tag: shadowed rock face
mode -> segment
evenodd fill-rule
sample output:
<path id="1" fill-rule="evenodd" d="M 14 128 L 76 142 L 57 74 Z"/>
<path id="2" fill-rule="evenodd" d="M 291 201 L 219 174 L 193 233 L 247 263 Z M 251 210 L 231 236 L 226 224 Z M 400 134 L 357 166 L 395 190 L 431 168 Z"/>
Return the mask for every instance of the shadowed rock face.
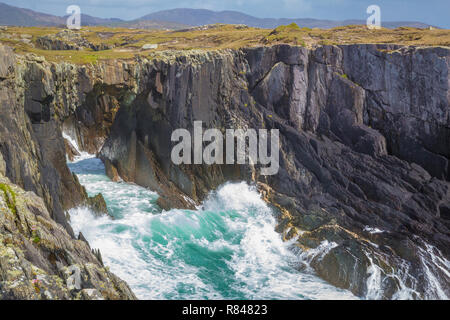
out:
<path id="1" fill-rule="evenodd" d="M 87 243 L 75 240 L 73 232 L 64 213 L 69 209 L 84 204 L 101 208 L 101 203 L 95 198 L 88 200 L 86 192 L 66 166 L 66 148 L 61 131 L 64 121 L 73 115 L 80 101 L 86 101 L 82 88 L 87 88 L 90 82 L 83 81 L 83 67 L 80 71 L 69 65 L 51 65 L 36 56 L 17 57 L 10 48 L 0 46 L 0 189 L 0 207 L 2 211 L 0 217 L 0 299 L 135 299 L 134 295 L 125 283 L 103 267 L 98 252 L 93 253 Z M 96 139 L 89 143 L 95 145 Z M 89 133 L 88 127 L 82 127 Z M 31 230 L 34 225 L 37 231 Z"/>
<path id="2" fill-rule="evenodd" d="M 61 128 L 79 143 L 81 150 L 101 153 L 108 175 L 148 187 L 160 193 L 159 205 L 164 208 L 190 208 L 225 181 L 244 180 L 258 185 L 264 198 L 279 211 L 279 230 L 288 239 L 296 237 L 301 253 L 319 275 L 336 286 L 349 289 L 357 295 L 375 298 L 395 298 L 403 284 L 414 289 L 409 297 L 424 298 L 449 296 L 448 273 L 430 264 L 432 256 L 448 260 L 450 253 L 450 187 L 449 164 L 450 153 L 449 68 L 450 50 L 443 48 L 407 48 L 380 45 L 326 46 L 313 50 L 282 45 L 233 51 L 179 53 L 163 52 L 160 59 L 128 62 L 106 62 L 93 66 L 76 67 L 68 64 L 50 64 L 31 56 L 18 58 L 11 54 L 1 55 L 0 74 L 2 113 L 0 150 L 4 160 L 6 175 L 15 183 L 42 196 L 53 217 L 63 217 L 61 208 L 69 208 L 86 200 L 83 190 L 66 169 Z M 181 127 L 192 131 L 195 120 L 202 120 L 205 128 L 263 128 L 280 130 L 280 172 L 274 176 L 260 176 L 260 167 L 247 165 L 175 165 L 170 161 L 172 131 Z M 12 100 L 25 121 L 18 128 L 8 106 Z M 428 287 L 430 271 L 434 274 L 441 286 L 440 291 Z M 7 59 L 19 59 L 24 65 L 15 65 Z M 373 291 L 374 284 L 378 279 L 382 290 Z M 19 84 L 19 90 L 13 90 L 12 80 Z M 7 136 L 6 131 L 17 132 L 17 136 Z M 54 133 L 53 141 L 48 139 L 49 131 Z M 42 150 L 47 150 L 43 156 L 35 156 Z M 71 187 L 69 192 L 60 191 Z"/>
<path id="3" fill-rule="evenodd" d="M 450 50 L 441 48 L 425 49 L 367 45 L 363 46 L 321 47 L 311 51 L 304 48 L 285 46 L 185 55 L 177 58 L 147 63 L 141 78 L 145 79 L 131 104 L 120 109 L 101 153 L 109 172 L 117 172 L 122 178 L 156 190 L 161 194 L 160 203 L 162 207 L 191 207 L 185 196 L 199 202 L 212 189 L 229 180 L 244 180 L 257 183 L 266 199 L 280 209 L 280 231 L 290 230 L 286 238 L 297 236 L 300 248 L 319 250 L 324 240 L 337 244 L 324 254 L 311 257 L 310 264 L 320 276 L 337 286 L 350 289 L 357 295 L 381 298 L 394 298 L 402 283 L 417 290 L 411 295 L 416 298 L 434 296 L 428 287 L 423 261 L 426 242 L 437 247 L 448 259 L 450 235 L 446 209 L 450 200 L 450 185 L 448 181 L 449 133 L 448 75 Z M 197 165 L 176 166 L 170 161 L 171 134 L 174 129 L 185 128 L 192 132 L 195 119 L 203 121 L 205 128 L 255 128 L 279 129 L 281 134 L 280 171 L 276 176 L 260 176 L 258 166 Z M 370 283 L 371 270 L 380 271 L 381 289 L 374 297 Z M 447 296 L 446 273 L 436 271 Z M 390 274 L 405 274 L 401 282 Z M 371 228 L 378 228 L 383 232 L 373 232 Z"/>
<path id="4" fill-rule="evenodd" d="M 65 147 L 61 135 L 60 127 L 55 118 L 55 112 L 52 106 L 54 97 L 53 92 L 54 83 L 51 70 L 43 67 L 39 63 L 31 61 L 19 61 L 10 49 L 5 47 L 0 47 L 0 54 L 2 58 L 0 79 L 4 79 L 0 83 L 0 151 L 6 164 L 5 174 L 14 182 L 28 191 L 32 191 L 44 199 L 55 221 L 65 226 L 71 232 L 70 227 L 66 221 L 64 211 L 82 202 L 84 198 L 81 186 L 75 183 L 65 163 Z M 62 194 L 71 195 L 66 198 Z"/>
<path id="5" fill-rule="evenodd" d="M 366 114 L 364 119 L 365 123 L 376 129 L 386 137 L 390 153 L 402 159 L 419 164 L 433 176 L 445 180 L 450 180 L 450 168 L 448 159 L 450 158 L 450 123 L 449 102 L 450 96 L 449 83 L 449 72 L 450 60 L 448 48 L 420 49 L 401 49 L 387 54 L 376 50 L 371 45 L 359 50 L 353 46 L 344 48 L 343 53 L 344 62 L 342 66 L 344 72 L 350 74 L 350 79 L 364 88 L 366 92 Z"/>

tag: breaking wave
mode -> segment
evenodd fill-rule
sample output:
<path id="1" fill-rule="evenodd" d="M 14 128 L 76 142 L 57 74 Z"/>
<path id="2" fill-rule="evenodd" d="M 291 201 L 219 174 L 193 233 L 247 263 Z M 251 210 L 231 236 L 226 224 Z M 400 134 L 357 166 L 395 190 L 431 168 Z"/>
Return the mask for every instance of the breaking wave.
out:
<path id="1" fill-rule="evenodd" d="M 132 184 L 113 182 L 105 176 L 103 164 L 97 159 L 83 159 L 68 166 L 77 174 L 81 184 L 85 186 L 90 196 L 102 192 L 114 219 L 107 216 L 96 217 L 85 207 L 70 210 L 71 224 L 76 233 L 82 232 L 92 246 L 101 250 L 104 262 L 115 273 L 128 283 L 139 298 L 146 299 L 355 299 L 350 292 L 333 287 L 310 272 L 300 272 L 298 267 L 304 259 L 290 250 L 293 242 L 284 242 L 279 234 L 275 231 L 276 221 L 271 210 L 261 198 L 255 188 L 244 183 L 226 184 L 211 194 L 198 210 L 169 210 L 161 213 L 156 204 L 157 197 L 156 193 Z"/>

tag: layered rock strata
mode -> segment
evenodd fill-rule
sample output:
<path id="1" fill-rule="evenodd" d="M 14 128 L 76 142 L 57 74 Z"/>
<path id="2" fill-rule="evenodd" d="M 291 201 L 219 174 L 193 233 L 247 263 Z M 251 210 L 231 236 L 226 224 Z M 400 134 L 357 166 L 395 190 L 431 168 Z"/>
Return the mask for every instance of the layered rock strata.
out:
<path id="1" fill-rule="evenodd" d="M 323 46 L 313 49 L 281 45 L 272 47 L 217 51 L 161 52 L 157 58 L 103 62 L 93 65 L 50 64 L 35 56 L 17 56 L 9 49 L 1 47 L 0 76 L 1 104 L 0 151 L 3 156 L 5 174 L 11 181 L 43 198 L 50 213 L 55 220 L 70 229 L 65 219 L 64 211 L 85 201 L 86 195 L 65 164 L 65 148 L 62 131 L 76 141 L 81 150 L 100 155 L 111 178 L 134 182 L 159 192 L 161 208 L 191 208 L 202 201 L 208 193 L 227 181 L 245 180 L 258 185 L 264 197 L 279 213 L 279 229 L 288 240 L 296 236 L 300 252 L 308 263 L 322 278 L 339 287 L 348 289 L 360 296 L 376 298 L 395 298 L 406 292 L 413 298 L 441 298 L 449 295 L 448 263 L 450 238 L 450 134 L 449 81 L 450 49 L 407 47 L 388 45 Z M 273 176 L 262 176 L 258 165 L 174 165 L 170 159 L 172 130 L 183 128 L 193 131 L 193 121 L 202 121 L 205 128 L 279 129 L 280 133 L 280 172 Z M 431 287 L 430 274 L 438 280 Z"/>

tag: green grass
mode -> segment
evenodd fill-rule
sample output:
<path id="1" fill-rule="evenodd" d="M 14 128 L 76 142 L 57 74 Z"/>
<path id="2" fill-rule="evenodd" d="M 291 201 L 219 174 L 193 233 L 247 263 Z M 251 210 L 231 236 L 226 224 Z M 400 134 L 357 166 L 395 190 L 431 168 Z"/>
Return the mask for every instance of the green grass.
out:
<path id="1" fill-rule="evenodd" d="M 32 243 L 39 244 L 41 240 L 39 236 L 33 236 L 32 241 L 34 242 Z"/>
<path id="2" fill-rule="evenodd" d="M 3 193 L 3 196 L 5 200 L 7 205 L 11 212 L 15 214 L 17 213 L 16 202 L 16 194 L 12 190 L 10 186 L 2 183 L 0 183 L 0 189 Z"/>
<path id="3" fill-rule="evenodd" d="M 96 45 L 102 44 L 113 45 L 113 49 L 102 51 L 95 51 L 88 49 L 78 51 L 44 50 L 20 40 L 22 37 L 29 38 L 36 44 L 37 38 L 47 35 L 53 35 L 64 30 L 60 28 L 22 27 L 10 27 L 5 31 L 0 31 L 0 42 L 14 48 L 18 54 L 33 53 L 51 62 L 67 62 L 77 64 L 95 64 L 103 60 L 133 59 L 136 55 L 149 58 L 159 52 L 169 50 L 207 50 L 236 49 L 259 46 L 281 44 L 301 45 L 310 48 L 320 45 L 383 43 L 393 43 L 403 45 L 432 46 L 450 46 L 450 30 L 440 29 L 431 30 L 427 29 L 406 28 L 370 30 L 365 26 L 359 25 L 339 27 L 331 29 L 306 28 L 293 23 L 272 29 L 265 29 L 248 27 L 244 28 L 233 25 L 216 24 L 204 30 L 197 28 L 181 31 L 115 28 L 109 27 L 85 27 L 78 31 L 83 38 Z M 141 50 L 143 44 L 158 44 L 158 49 Z"/>
<path id="4" fill-rule="evenodd" d="M 275 33 L 273 34 L 285 32 L 297 31 L 301 31 L 300 27 L 295 23 L 292 23 L 288 25 L 283 25 L 279 26 L 272 31 L 271 33 Z"/>
<path id="5" fill-rule="evenodd" d="M 265 37 L 264 41 L 266 44 L 279 43 L 279 42 L 286 43 L 293 43 L 291 44 L 306 46 L 306 44 L 303 39 L 305 31 L 309 31 L 311 29 L 305 28 L 301 29 L 296 23 L 290 23 L 292 24 L 279 26 L 269 33 L 269 35 Z"/>

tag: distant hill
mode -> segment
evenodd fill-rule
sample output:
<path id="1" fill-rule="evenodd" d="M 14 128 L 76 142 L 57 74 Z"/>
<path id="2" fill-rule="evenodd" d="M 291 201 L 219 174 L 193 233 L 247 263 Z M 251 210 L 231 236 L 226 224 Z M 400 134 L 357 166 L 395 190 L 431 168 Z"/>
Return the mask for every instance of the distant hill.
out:
<path id="1" fill-rule="evenodd" d="M 196 9 L 180 8 L 176 9 L 160 11 L 143 16 L 138 20 L 147 20 L 164 21 L 189 25 L 192 26 L 197 26 L 217 23 L 234 24 L 244 24 L 252 27 L 267 28 L 274 28 L 280 25 L 285 25 L 294 22 L 303 27 L 315 28 L 314 27 L 327 29 L 340 26 L 358 24 L 365 24 L 366 20 L 352 20 L 338 21 L 300 18 L 292 18 L 294 19 L 282 18 L 278 19 L 272 18 L 259 18 L 235 11 L 214 11 L 203 9 Z M 402 21 L 400 22 L 387 22 L 383 23 L 383 27 L 391 28 L 404 27 L 428 28 L 430 25 L 424 23 L 411 21 Z"/>
<path id="2" fill-rule="evenodd" d="M 82 14 L 82 25 L 89 26 L 95 26 L 99 25 L 110 26 L 117 26 L 130 28 L 165 29 L 182 29 L 191 26 L 199 26 L 218 23 L 233 24 L 244 24 L 252 27 L 267 28 L 271 29 L 281 25 L 285 25 L 294 22 L 303 27 L 315 28 L 314 27 L 326 29 L 341 26 L 355 24 L 365 24 L 365 20 L 355 20 L 337 21 L 313 19 L 305 19 L 301 18 L 291 19 L 283 18 L 279 19 L 269 18 L 259 18 L 235 11 L 214 11 L 202 9 L 196 9 L 180 8 L 176 9 L 160 11 L 146 15 L 139 19 L 131 21 L 124 21 L 120 19 L 104 19 Z M 67 17 L 62 17 L 41 13 L 28 9 L 20 8 L 0 3 L 0 25 L 33 26 L 65 26 Z M 389 28 L 396 28 L 401 26 L 423 28 L 429 27 L 429 25 L 419 22 L 413 22 L 405 21 L 403 22 L 385 22 L 383 26 Z"/>
<path id="3" fill-rule="evenodd" d="M 107 25 L 124 22 L 123 21 L 123 20 L 116 18 L 111 18 L 107 19 L 90 16 L 91 15 L 82 14 L 81 17 L 82 25 L 91 26 Z M 63 19 L 63 24 L 66 24 L 66 19 L 67 21 L 68 16 L 64 16 Z"/>
<path id="4" fill-rule="evenodd" d="M 64 24 L 65 20 L 61 17 L 40 13 L 27 9 L 19 8 L 4 4 L 5 3 L 0 3 L 0 25 L 32 26 L 52 26 Z"/>
<path id="5" fill-rule="evenodd" d="M 191 25 L 183 24 L 175 22 L 160 21 L 152 20 L 136 20 L 132 21 L 124 21 L 116 23 L 111 23 L 106 26 L 117 27 L 129 28 L 142 29 L 162 29 L 175 30 L 186 29 L 192 27 Z"/>
<path id="6" fill-rule="evenodd" d="M 41 13 L 28 9 L 20 8 L 1 3 L 0 4 L 0 25 L 11 26 L 24 26 L 28 27 L 35 26 L 62 26 L 66 25 L 66 21 L 68 16 L 62 17 Z M 87 26 L 100 25 L 104 25 L 123 22 L 119 19 L 106 19 L 94 17 L 83 14 L 81 16 L 82 24 Z"/>

